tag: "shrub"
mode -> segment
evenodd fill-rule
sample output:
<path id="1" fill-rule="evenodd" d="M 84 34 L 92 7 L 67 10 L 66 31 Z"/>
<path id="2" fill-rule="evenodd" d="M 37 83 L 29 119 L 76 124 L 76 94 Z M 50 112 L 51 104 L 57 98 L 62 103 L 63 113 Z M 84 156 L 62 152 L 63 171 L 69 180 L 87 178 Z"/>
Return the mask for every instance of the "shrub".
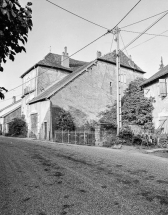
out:
<path id="1" fill-rule="evenodd" d="M 27 135 L 27 125 L 24 119 L 22 118 L 14 118 L 9 124 L 9 131 L 8 135 L 13 136 L 14 136 L 17 137 L 15 136 L 26 137 Z"/>
<path id="2" fill-rule="evenodd" d="M 127 144 L 128 142 L 130 144 L 131 141 L 132 143 L 133 133 L 130 127 L 128 126 L 126 126 L 122 128 L 119 134 L 119 137 L 125 140 Z"/>

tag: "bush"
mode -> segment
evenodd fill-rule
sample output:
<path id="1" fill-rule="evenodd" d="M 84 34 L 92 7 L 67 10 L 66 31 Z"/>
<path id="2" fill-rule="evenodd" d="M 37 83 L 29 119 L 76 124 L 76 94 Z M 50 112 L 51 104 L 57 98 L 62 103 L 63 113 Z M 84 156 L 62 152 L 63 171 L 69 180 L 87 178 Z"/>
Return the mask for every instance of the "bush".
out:
<path id="1" fill-rule="evenodd" d="M 21 137 L 26 137 L 27 135 L 27 125 L 24 119 L 22 118 L 14 118 L 9 124 L 9 133 L 6 135 L 18 137 L 20 136 Z"/>
<path id="2" fill-rule="evenodd" d="M 103 146 L 106 147 L 111 147 L 115 145 L 122 144 L 125 142 L 125 141 L 118 137 L 112 134 L 106 134 L 108 135 L 104 136 L 102 143 Z"/>
<path id="3" fill-rule="evenodd" d="M 122 128 L 119 134 L 119 136 L 126 144 L 131 145 L 132 143 L 133 136 L 134 136 L 132 131 L 130 127 L 128 126 L 126 126 Z"/>

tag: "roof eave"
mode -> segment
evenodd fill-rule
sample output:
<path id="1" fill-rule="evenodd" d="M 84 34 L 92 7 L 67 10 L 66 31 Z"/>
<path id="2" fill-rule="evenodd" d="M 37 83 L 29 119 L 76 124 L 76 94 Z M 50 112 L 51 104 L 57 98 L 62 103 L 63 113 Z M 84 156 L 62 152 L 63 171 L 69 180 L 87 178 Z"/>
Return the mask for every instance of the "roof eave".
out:
<path id="1" fill-rule="evenodd" d="M 131 67 L 126 66 L 122 64 L 120 65 L 124 68 L 125 68 L 134 70 L 141 73 L 145 74 L 147 72 L 145 72 L 141 70 L 136 69 Z M 116 65 L 116 63 L 105 59 L 99 58 L 96 59 L 104 62 L 107 62 L 111 64 Z"/>

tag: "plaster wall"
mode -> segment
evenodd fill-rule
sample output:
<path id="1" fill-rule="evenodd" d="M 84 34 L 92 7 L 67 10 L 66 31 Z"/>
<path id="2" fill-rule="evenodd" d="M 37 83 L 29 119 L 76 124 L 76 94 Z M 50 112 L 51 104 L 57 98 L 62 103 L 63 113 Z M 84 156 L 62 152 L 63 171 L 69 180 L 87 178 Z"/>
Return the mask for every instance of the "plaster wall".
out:
<path id="1" fill-rule="evenodd" d="M 156 130 L 159 126 L 160 126 L 164 119 L 167 119 L 168 119 L 168 95 L 165 97 L 161 97 L 159 91 L 159 80 L 156 81 L 156 82 L 144 88 L 144 96 L 148 98 L 153 97 L 154 97 L 153 104 L 154 108 L 153 113 L 153 122 Z M 168 133 L 168 120 L 166 120 L 166 121 L 163 126 L 164 130 L 163 132 L 166 133 Z M 166 77 L 166 82 L 168 83 L 168 77 Z M 167 93 L 168 91 L 168 85 L 167 86 Z"/>
<path id="2" fill-rule="evenodd" d="M 28 123 L 28 135 L 30 135 L 31 131 L 31 114 L 36 114 L 37 112 L 37 133 L 36 135 L 37 139 L 44 139 L 44 122 L 48 123 L 47 124 L 47 135 L 46 139 L 50 140 L 49 139 L 50 133 L 51 133 L 50 128 L 50 101 L 48 100 L 46 101 L 44 101 L 36 103 L 29 105 Z"/>
<path id="3" fill-rule="evenodd" d="M 38 95 L 48 88 L 51 84 L 57 81 L 59 81 L 67 75 L 70 73 L 57 69 L 54 69 L 42 67 L 38 67 L 38 76 L 39 74 L 37 81 L 37 95 Z"/>
<path id="4" fill-rule="evenodd" d="M 117 92 L 116 91 L 116 67 L 115 65 L 99 61 L 96 63 L 98 64 L 93 66 L 89 69 L 83 73 L 59 91 L 53 96 L 51 97 L 51 101 L 53 105 L 57 105 L 66 110 L 69 111 L 74 118 L 75 119 L 75 123 L 79 126 L 83 125 L 86 121 L 94 120 L 98 120 L 98 114 L 102 111 L 106 109 L 108 105 L 112 105 L 115 101 Z M 122 77 L 121 88 L 121 94 L 123 95 L 124 90 L 125 90 L 130 82 L 138 77 L 143 77 L 143 74 L 134 71 L 130 69 L 121 68 L 121 74 L 126 77 Z"/>

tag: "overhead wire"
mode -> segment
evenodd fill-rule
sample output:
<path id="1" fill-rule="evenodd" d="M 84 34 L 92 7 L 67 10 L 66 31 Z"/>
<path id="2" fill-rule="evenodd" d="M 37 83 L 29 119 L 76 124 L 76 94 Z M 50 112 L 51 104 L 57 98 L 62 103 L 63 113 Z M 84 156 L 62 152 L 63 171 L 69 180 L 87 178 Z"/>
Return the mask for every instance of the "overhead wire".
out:
<path id="1" fill-rule="evenodd" d="M 146 35 L 153 36 L 157 36 L 168 37 L 168 35 L 155 34 L 147 33 L 143 33 Z M 132 31 L 122 30 L 120 31 L 131 33 L 137 33 L 138 34 L 142 32 Z"/>
<path id="2" fill-rule="evenodd" d="M 114 38 L 114 34 L 113 33 L 111 44 L 110 48 L 110 52 L 111 52 L 113 45 Z"/>
<path id="3" fill-rule="evenodd" d="M 168 12 L 168 10 L 166 10 L 164 11 L 154 15 L 141 20 L 128 25 L 124 26 L 119 29 L 121 29 L 134 25 L 147 20 L 157 16 L 163 13 L 164 13 Z"/>
<path id="4" fill-rule="evenodd" d="M 129 14 L 142 0 L 139 0 L 126 14 L 113 28 L 109 30 L 109 29 L 107 30 L 106 28 L 107 32 L 103 34 L 91 42 L 80 49 L 68 57 L 62 61 L 60 62 L 62 62 L 76 54 L 92 44 L 93 43 L 100 39 L 104 36 L 108 34 L 108 33 L 112 33 L 113 30 L 126 18 Z M 36 76 L 33 78 L 28 80 L 28 81 L 23 84 L 19 85 L 5 93 L 4 94 L 8 93 L 22 86 L 27 83 L 43 74 L 49 70 L 45 71 L 44 72 L 44 73 L 39 74 L 41 75 Z M 45 0 L 51 3 L 53 3 L 48 0 Z M 5 102 L 6 101 L 5 99 L 1 102 Z M 87 21 L 89 21 L 88 19 Z"/>
<path id="5" fill-rule="evenodd" d="M 59 5 L 52 2 L 48 0 L 46 0 L 46 1 L 55 6 L 73 15 L 88 22 L 102 28 L 107 30 L 109 29 L 105 27 L 96 23 L 89 20 L 85 18 L 70 11 L 60 6 Z"/>
<path id="6" fill-rule="evenodd" d="M 130 50 L 145 43 L 159 36 L 155 36 L 151 38 L 147 40 L 146 40 L 143 42 L 129 49 Z M 162 34 L 168 32 L 168 30 L 165 31 L 159 34 Z"/>
<path id="7" fill-rule="evenodd" d="M 151 28 L 156 24 L 163 18 L 168 14 L 168 12 L 166 13 L 160 17 L 158 18 L 160 19 L 158 19 L 148 27 L 136 37 L 124 47 L 121 51 L 122 51 L 132 44 L 133 43 L 139 38 L 147 31 Z"/>
<path id="8" fill-rule="evenodd" d="M 124 48 L 125 46 L 125 44 L 121 34 L 121 31 L 119 34 L 121 38 L 121 40 L 123 44 Z M 125 49 L 128 57 L 129 57 L 129 55 L 127 49 Z"/>

